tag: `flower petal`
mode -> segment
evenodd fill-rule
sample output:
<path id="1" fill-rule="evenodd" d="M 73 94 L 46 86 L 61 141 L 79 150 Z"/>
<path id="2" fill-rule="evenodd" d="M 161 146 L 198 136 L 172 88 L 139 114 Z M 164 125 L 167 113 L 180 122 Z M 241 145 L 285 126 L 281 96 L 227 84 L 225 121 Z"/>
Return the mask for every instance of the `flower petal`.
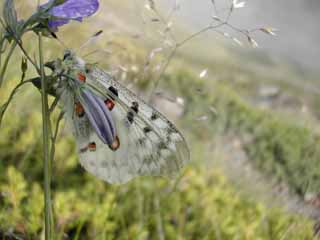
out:
<path id="1" fill-rule="evenodd" d="M 49 28 L 52 29 L 57 29 L 58 27 L 66 24 L 69 23 L 70 20 L 64 19 L 57 19 L 55 20 L 50 20 L 48 24 Z"/>
<path id="2" fill-rule="evenodd" d="M 99 6 L 99 1 L 97 0 L 66 0 L 65 2 L 59 5 L 57 5 L 51 8 L 48 12 L 52 17 L 49 20 L 48 27 L 53 31 L 57 31 L 59 27 L 68 23 L 69 23 L 69 20 L 73 20 L 77 21 L 82 22 L 83 18 L 83 17 L 87 17 L 92 15 L 98 10 Z M 55 0 L 50 0 L 49 2 L 40 6 L 40 8 L 45 8 L 43 9 L 49 8 L 50 4 Z"/>
<path id="3" fill-rule="evenodd" d="M 66 2 L 60 5 L 54 7 L 48 12 L 51 14 L 56 17 L 70 19 L 77 19 L 90 16 L 94 14 L 98 9 L 99 8 L 99 4 L 98 0 L 66 0 Z"/>

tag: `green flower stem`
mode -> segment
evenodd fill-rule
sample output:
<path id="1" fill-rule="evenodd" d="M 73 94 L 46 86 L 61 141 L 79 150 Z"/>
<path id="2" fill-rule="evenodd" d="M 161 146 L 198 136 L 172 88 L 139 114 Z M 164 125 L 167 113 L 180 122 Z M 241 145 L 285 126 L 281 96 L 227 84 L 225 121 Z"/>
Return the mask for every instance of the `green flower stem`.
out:
<path id="1" fill-rule="evenodd" d="M 25 30 L 21 32 L 19 36 L 18 36 L 11 30 L 8 27 L 4 22 L 0 16 L 0 23 L 3 28 L 3 29 L 7 29 L 7 30 L 10 34 L 10 35 L 13 39 L 15 43 L 14 44 L 19 46 L 21 50 L 27 59 L 34 67 L 39 75 L 41 75 L 40 71 L 41 71 L 37 65 L 28 54 L 26 50 L 24 48 L 21 41 L 22 35 L 23 35 L 29 31 L 31 29 L 23 29 Z M 8 54 L 9 58 L 10 58 L 12 54 Z M 27 22 L 31 20 L 30 18 Z M 1 81 L 0 83 L 1 84 Z M 0 86 L 1 88 L 1 85 Z"/>
<path id="2" fill-rule="evenodd" d="M 19 40 L 15 38 L 15 42 L 19 45 L 20 49 L 23 53 L 24 55 L 27 59 L 34 67 L 38 74 L 41 75 L 41 69 L 37 66 L 36 62 L 32 60 L 32 59 L 24 48 L 22 44 Z"/>
<path id="3" fill-rule="evenodd" d="M 17 45 L 17 44 L 15 41 L 11 46 L 10 50 L 4 61 L 1 71 L 0 76 L 0 88 L 1 88 L 5 75 L 9 62 L 9 60 L 10 60 L 13 53 Z"/>
<path id="4" fill-rule="evenodd" d="M 26 80 L 21 82 L 14 88 L 10 94 L 10 95 L 7 101 L 1 106 L 0 111 L 0 127 L 1 127 L 4 114 L 6 111 L 10 103 L 13 99 L 13 98 L 20 88 L 24 85 L 28 83 L 32 83 L 32 80 Z"/>
<path id="5" fill-rule="evenodd" d="M 56 97 L 51 105 L 49 109 L 50 114 L 53 113 L 53 112 L 56 108 L 59 102 L 59 97 Z"/>
<path id="6" fill-rule="evenodd" d="M 39 54 L 40 62 L 41 84 L 42 106 L 43 132 L 43 144 L 44 166 L 44 191 L 45 213 L 45 240 L 52 240 L 52 225 L 51 227 L 52 219 L 51 192 L 50 161 L 50 157 L 51 159 L 49 148 L 50 148 L 49 144 L 50 140 L 50 116 L 48 102 L 48 97 L 46 84 L 45 77 L 44 66 L 43 55 L 42 48 L 43 50 L 42 41 L 42 35 L 40 32 L 38 36 L 39 40 Z"/>

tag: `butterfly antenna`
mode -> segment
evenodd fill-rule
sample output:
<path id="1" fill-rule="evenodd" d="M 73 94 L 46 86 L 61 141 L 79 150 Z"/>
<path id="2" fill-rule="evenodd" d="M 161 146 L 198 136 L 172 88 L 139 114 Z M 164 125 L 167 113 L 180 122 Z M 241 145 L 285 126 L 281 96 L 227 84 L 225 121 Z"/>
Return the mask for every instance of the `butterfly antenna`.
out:
<path id="1" fill-rule="evenodd" d="M 68 48 L 65 43 L 61 40 L 60 41 L 60 37 L 59 39 L 58 36 L 53 32 L 51 32 L 51 36 L 59 42 L 64 48 L 64 49 L 68 49 Z"/>
<path id="2" fill-rule="evenodd" d="M 93 51 L 92 51 L 84 55 L 83 57 L 86 58 L 90 56 L 98 53 L 102 53 L 106 55 L 106 56 L 110 56 L 112 53 L 113 52 L 106 50 L 102 49 L 98 49 Z"/>
<path id="3" fill-rule="evenodd" d="M 81 50 L 91 43 L 95 41 L 103 32 L 103 30 L 99 30 L 99 31 L 93 34 L 86 42 L 82 44 L 78 50 Z"/>

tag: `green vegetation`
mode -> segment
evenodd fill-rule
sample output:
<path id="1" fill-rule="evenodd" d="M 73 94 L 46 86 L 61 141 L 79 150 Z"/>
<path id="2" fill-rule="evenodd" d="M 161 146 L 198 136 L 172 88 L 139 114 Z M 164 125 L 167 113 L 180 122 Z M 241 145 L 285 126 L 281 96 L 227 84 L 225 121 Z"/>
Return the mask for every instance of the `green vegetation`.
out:
<path id="1" fill-rule="evenodd" d="M 55 160 L 52 166 L 52 186 L 54 207 L 55 239 L 219 239 L 312 239 L 314 222 L 301 216 L 271 207 L 240 194 L 227 178 L 222 170 L 214 168 L 212 164 L 216 159 L 208 151 L 216 136 L 232 133 L 243 139 L 244 147 L 251 162 L 264 173 L 286 183 L 292 191 L 302 196 L 306 192 L 317 192 L 320 186 L 319 146 L 320 138 L 312 129 L 300 125 L 297 121 L 271 111 L 263 111 L 243 100 L 242 96 L 250 94 L 254 91 L 260 75 L 252 70 L 241 69 L 235 64 L 238 60 L 223 49 L 219 55 L 228 56 L 221 60 L 201 60 L 199 56 L 195 57 L 191 53 L 183 54 L 171 65 L 170 71 L 163 80 L 162 86 L 176 96 L 182 96 L 186 102 L 184 115 L 180 120 L 179 125 L 185 134 L 191 148 L 192 162 L 186 169 L 180 178 L 174 181 L 158 178 L 139 178 L 124 186 L 113 186 L 98 180 L 86 173 L 79 165 L 72 136 L 63 128 L 57 142 Z M 18 94 L 10 105 L 0 130 L 0 239 L 39 239 L 43 234 L 43 182 L 41 133 L 40 93 L 37 89 L 26 85 Z M 107 46 L 114 52 L 99 65 L 107 68 L 118 64 L 129 69 L 124 78 L 120 73 L 118 77 L 126 82 L 135 83 L 145 91 L 156 77 L 152 69 L 160 61 L 156 59 L 147 70 L 143 71 L 148 50 L 121 36 L 113 35 L 112 31 L 105 33 L 104 38 L 109 40 Z M 19 68 L 12 63 L 4 87 L 0 91 L 0 105 L 5 101 L 19 76 Z M 88 28 L 84 31 L 77 30 L 78 39 L 66 32 L 61 34 L 67 45 L 80 46 L 81 38 L 86 39 L 89 34 Z M 46 58 L 50 59 L 61 55 L 61 46 L 46 43 Z M 199 79 L 195 72 L 205 65 L 212 66 L 216 75 L 210 74 L 208 79 Z M 194 119 L 203 115 L 208 116 L 208 121 L 199 123 Z M 29 52 L 35 51 L 32 45 L 28 45 L 30 39 L 26 38 L 24 43 Z M 20 62 L 20 56 L 16 55 L 12 62 Z M 238 78 L 244 78 L 244 82 L 232 82 Z M 98 61 L 95 55 L 92 61 Z M 236 85 L 237 93 L 232 89 Z"/>
<path id="2" fill-rule="evenodd" d="M 55 231 L 57 239 L 62 239 L 67 234 L 72 239 L 142 239 L 146 238 L 157 239 L 213 239 L 312 239 L 312 225 L 310 221 L 297 216 L 289 215 L 277 209 L 270 209 L 263 205 L 249 200 L 238 194 L 218 169 L 205 170 L 197 164 L 188 167 L 179 181 L 173 183 L 163 179 L 142 178 L 124 186 L 111 186 L 90 176 L 79 167 L 74 151 L 73 140 L 63 135 L 59 140 L 57 148 L 57 159 L 53 167 L 53 174 L 54 207 L 56 227 Z M 10 125 L 8 120 L 1 132 L 5 134 L 5 140 L 0 143 L 1 163 L 0 168 L 1 173 L 0 183 L 1 198 L 0 219 L 2 236 L 13 228 L 15 234 L 24 236 L 28 239 L 35 239 L 41 234 L 42 228 L 42 179 L 40 142 L 36 142 L 40 135 L 39 127 L 41 123 L 40 115 L 36 112 L 25 116 L 28 121 L 22 121 L 16 118 L 21 115 L 10 114 L 7 119 L 14 119 Z M 202 162 L 204 158 L 209 158 L 203 150 L 203 144 L 196 136 L 192 148 L 195 162 Z"/>
<path id="3" fill-rule="evenodd" d="M 238 128 L 239 134 L 254 129 L 257 120 L 265 114 L 250 108 L 226 87 L 215 84 L 209 89 L 206 83 L 183 72 L 167 75 L 165 82 L 171 89 L 183 92 L 187 99 L 186 114 L 180 124 L 187 129 L 194 163 L 188 167 L 181 178 L 174 183 L 164 179 L 142 178 L 123 186 L 111 186 L 90 176 L 78 164 L 73 140 L 64 130 L 57 144 L 57 155 L 53 167 L 53 196 L 56 230 L 55 228 L 56 239 L 62 239 L 68 236 L 72 239 L 238 239 L 312 239 L 312 222 L 299 216 L 286 213 L 279 209 L 269 208 L 238 193 L 228 181 L 221 170 L 203 166 L 205 162 L 214 161 L 205 149 L 215 134 L 222 134 L 225 130 Z M 1 194 L 0 223 L 0 235 L 22 236 L 28 239 L 37 239 L 43 232 L 43 206 L 41 138 L 41 114 L 36 111 L 26 110 L 20 99 L 28 99 L 32 108 L 37 107 L 39 99 L 36 89 L 29 91 L 21 92 L 5 119 L 1 132 L 0 151 L 0 190 Z M 196 115 L 202 113 L 209 105 L 218 109 L 218 116 L 211 115 L 210 125 L 202 126 L 192 124 Z M 209 94 L 201 95 L 194 94 L 194 89 L 201 87 L 206 88 Z M 267 123 L 275 121 L 270 118 L 264 118 Z M 269 158 L 271 166 L 275 158 Z M 262 153 L 269 154 L 265 149 Z"/>
<path id="4" fill-rule="evenodd" d="M 73 175 L 69 174 L 55 180 L 56 184 L 61 186 L 55 188 L 54 201 L 54 207 L 56 227 L 55 232 L 57 239 L 62 239 L 67 235 L 72 239 L 164 239 L 216 239 L 312 239 L 312 228 L 310 222 L 299 217 L 289 216 L 276 209 L 269 209 L 260 204 L 241 198 L 228 183 L 218 170 L 213 170 L 204 177 L 203 170 L 189 168 L 177 185 L 175 189 L 171 190 L 170 185 L 164 180 L 141 179 L 126 186 L 112 187 L 94 179 L 89 178 L 79 171 Z M 42 191 L 39 183 L 27 181 L 20 171 L 11 166 L 7 168 L 6 180 L 0 184 L 3 195 L 3 207 L 0 213 L 2 235 L 11 228 L 15 228 L 15 234 L 24 236 L 28 239 L 35 239 L 40 235 L 42 227 Z M 76 185 L 68 183 L 71 178 L 78 181 Z"/>
<path id="5" fill-rule="evenodd" d="M 188 99 L 188 115 L 191 122 L 196 114 L 195 109 L 198 109 L 198 115 L 205 111 L 212 115 L 210 123 L 206 132 L 212 134 L 216 134 L 217 130 L 223 133 L 230 132 L 246 139 L 245 150 L 252 162 L 262 171 L 288 184 L 291 190 L 302 196 L 307 192 L 317 192 L 320 187 L 320 163 L 318 160 L 320 157 L 320 136 L 315 133 L 311 129 L 304 127 L 297 123 L 292 119 L 267 111 L 259 110 L 243 100 L 231 89 L 223 84 L 206 82 L 201 80 L 195 81 L 192 75 L 182 72 L 176 75 L 171 75 L 167 80 L 170 84 L 175 85 L 179 83 L 178 89 L 187 96 L 193 96 Z M 204 108 L 214 107 L 217 112 L 217 116 Z M 202 89 L 206 92 L 197 96 L 194 89 Z M 198 129 L 201 133 L 204 129 Z"/>

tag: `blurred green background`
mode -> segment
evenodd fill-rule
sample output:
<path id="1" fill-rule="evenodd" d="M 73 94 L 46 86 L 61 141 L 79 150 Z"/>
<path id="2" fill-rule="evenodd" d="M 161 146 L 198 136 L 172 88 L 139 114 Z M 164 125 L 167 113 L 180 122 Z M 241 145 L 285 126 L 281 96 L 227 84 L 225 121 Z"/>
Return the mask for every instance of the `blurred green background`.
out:
<path id="1" fill-rule="evenodd" d="M 57 143 L 55 160 L 52 164 L 52 185 L 54 208 L 55 239 L 267 239 L 316 239 L 317 221 L 319 217 L 320 157 L 319 113 L 317 108 L 320 98 L 316 91 L 307 90 L 316 83 L 318 75 L 313 72 L 303 71 L 284 61 L 274 61 L 266 52 L 248 53 L 245 48 L 238 50 L 225 43 L 226 39 L 204 35 L 181 48 L 171 64 L 160 85 L 159 92 L 152 100 L 153 104 L 177 124 L 185 136 L 190 147 L 192 161 L 176 180 L 146 177 L 137 179 L 125 185 L 115 186 L 102 182 L 89 175 L 79 166 L 73 138 L 63 126 Z M 10 105 L 0 130 L 0 239 L 41 239 L 43 235 L 43 178 L 41 103 L 39 90 L 28 84 L 18 94 Z M 157 68 L 164 56 L 156 56 L 146 68 L 146 62 L 151 51 L 162 43 L 158 31 L 162 26 L 155 22 L 142 22 L 147 16 L 144 9 L 145 1 L 105 1 L 101 2 L 99 13 L 82 23 L 73 23 L 63 28 L 57 35 L 63 44 L 51 39 L 45 39 L 45 57 L 48 61 L 61 56 L 65 47 L 79 48 L 92 34 L 101 29 L 105 31 L 101 37 L 78 53 L 83 56 L 98 49 L 96 53 L 86 57 L 87 61 L 93 62 L 116 75 L 119 80 L 142 95 L 147 94 L 158 75 Z M 10 64 L 4 86 L 0 91 L 0 104 L 5 102 L 11 91 L 20 79 L 21 54 L 17 50 Z M 30 15 L 36 7 L 36 1 L 16 1 L 20 18 Z M 178 39 L 183 39 L 193 31 L 178 17 L 174 23 L 174 31 Z M 31 34 L 22 39 L 24 46 L 32 56 L 37 54 L 36 38 Z M 208 75 L 201 79 L 198 74 L 204 69 L 208 69 Z M 29 71 L 28 77 L 33 77 L 36 73 Z M 160 12 L 169 12 L 163 5 Z M 299 80 L 303 77 L 303 84 Z"/>

